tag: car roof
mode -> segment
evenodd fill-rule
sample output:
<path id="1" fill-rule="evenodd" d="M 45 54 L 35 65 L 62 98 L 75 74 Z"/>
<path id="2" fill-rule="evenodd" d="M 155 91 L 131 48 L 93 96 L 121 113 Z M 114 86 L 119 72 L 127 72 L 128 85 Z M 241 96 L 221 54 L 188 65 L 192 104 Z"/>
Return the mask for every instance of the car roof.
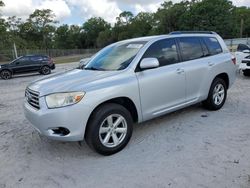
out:
<path id="1" fill-rule="evenodd" d="M 27 54 L 29 55 L 24 55 L 21 57 L 42 57 L 40 56 L 45 57 L 49 57 L 47 55 L 43 55 L 35 54 Z"/>
<path id="2" fill-rule="evenodd" d="M 161 35 L 149 36 L 136 38 L 124 40 L 120 42 L 138 42 L 149 42 L 154 40 L 168 38 L 185 37 L 189 37 L 193 36 L 194 37 L 209 37 L 213 36 L 214 37 L 218 35 L 217 33 L 208 31 L 209 32 L 203 31 L 191 32 L 182 32 L 176 31 L 178 32 L 172 32 L 169 34 Z"/>

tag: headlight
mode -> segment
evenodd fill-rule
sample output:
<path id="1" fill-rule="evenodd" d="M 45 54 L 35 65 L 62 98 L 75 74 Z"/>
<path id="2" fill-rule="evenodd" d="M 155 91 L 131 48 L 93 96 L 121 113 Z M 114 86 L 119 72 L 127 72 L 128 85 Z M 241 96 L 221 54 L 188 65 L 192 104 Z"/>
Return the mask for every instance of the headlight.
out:
<path id="1" fill-rule="evenodd" d="M 72 105 L 77 103 L 81 101 L 85 94 L 85 92 L 72 92 L 70 93 L 58 93 L 47 95 L 45 98 L 48 108 L 57 108 Z"/>

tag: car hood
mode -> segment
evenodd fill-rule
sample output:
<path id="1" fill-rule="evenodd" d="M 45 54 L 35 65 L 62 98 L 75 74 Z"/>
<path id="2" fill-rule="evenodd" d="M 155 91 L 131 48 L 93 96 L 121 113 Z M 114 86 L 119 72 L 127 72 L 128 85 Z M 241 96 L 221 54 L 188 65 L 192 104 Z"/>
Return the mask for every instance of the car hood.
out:
<path id="1" fill-rule="evenodd" d="M 10 65 L 8 64 L 0 64 L 1 68 L 8 67 Z"/>
<path id="2" fill-rule="evenodd" d="M 39 95 L 42 96 L 53 93 L 60 92 L 80 91 L 84 91 L 88 90 L 91 86 L 93 87 L 94 82 L 98 82 L 102 81 L 103 82 L 105 78 L 109 78 L 115 75 L 119 74 L 119 71 L 102 71 L 84 70 L 77 69 L 65 72 L 56 74 L 57 75 L 52 75 L 42 79 L 33 82 L 27 87 L 32 90 L 37 91 L 41 94 Z"/>

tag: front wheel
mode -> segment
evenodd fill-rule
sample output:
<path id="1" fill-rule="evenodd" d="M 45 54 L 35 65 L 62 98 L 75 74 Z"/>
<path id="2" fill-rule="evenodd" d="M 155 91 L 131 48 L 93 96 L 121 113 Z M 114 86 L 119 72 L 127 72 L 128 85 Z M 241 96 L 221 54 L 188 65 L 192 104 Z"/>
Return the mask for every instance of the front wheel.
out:
<path id="1" fill-rule="evenodd" d="M 90 118 L 86 131 L 85 135 L 85 139 L 88 145 L 93 149 L 99 153 L 103 155 L 111 155 L 120 151 L 126 146 L 130 139 L 132 135 L 133 127 L 133 121 L 131 115 L 127 109 L 120 105 L 111 103 L 109 104 L 105 104 L 101 106 L 96 110 L 95 110 Z"/>
<path id="2" fill-rule="evenodd" d="M 248 68 L 247 70 L 243 70 L 243 75 L 246 76 L 250 76 L 250 70 Z"/>
<path id="3" fill-rule="evenodd" d="M 208 93 L 208 98 L 204 101 L 203 102 L 204 107 L 210 110 L 218 110 L 224 105 L 227 95 L 227 88 L 224 80 L 220 78 L 215 78 L 215 79 L 212 84 L 210 88 L 209 95 Z"/>
<path id="4" fill-rule="evenodd" d="M 4 70 L 2 71 L 1 71 L 0 75 L 2 79 L 7 80 L 11 78 L 12 77 L 12 73 L 8 70 Z"/>

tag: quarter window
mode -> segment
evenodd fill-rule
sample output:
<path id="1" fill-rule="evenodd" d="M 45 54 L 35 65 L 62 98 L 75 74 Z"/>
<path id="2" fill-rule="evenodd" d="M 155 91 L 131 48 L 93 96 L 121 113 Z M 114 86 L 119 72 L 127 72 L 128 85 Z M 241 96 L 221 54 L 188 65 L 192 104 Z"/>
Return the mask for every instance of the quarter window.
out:
<path id="1" fill-rule="evenodd" d="M 36 56 L 37 57 L 33 56 L 35 57 L 31 57 L 31 61 L 42 61 L 42 57 Z"/>
<path id="2" fill-rule="evenodd" d="M 180 39 L 179 37 L 181 51 L 182 53 L 183 60 L 186 61 L 200 58 L 204 56 L 202 47 L 200 41 L 198 37 L 181 37 Z"/>
<path id="3" fill-rule="evenodd" d="M 144 58 L 157 58 L 159 62 L 160 66 L 164 66 L 172 64 L 179 62 L 179 61 L 175 39 L 163 39 L 165 40 L 161 40 L 154 43 L 148 48 L 143 57 Z"/>
<path id="4" fill-rule="evenodd" d="M 217 39 L 213 37 L 205 37 L 203 38 L 206 45 L 207 46 L 210 53 L 210 55 L 214 55 L 218 54 L 222 52 L 222 49 Z"/>

